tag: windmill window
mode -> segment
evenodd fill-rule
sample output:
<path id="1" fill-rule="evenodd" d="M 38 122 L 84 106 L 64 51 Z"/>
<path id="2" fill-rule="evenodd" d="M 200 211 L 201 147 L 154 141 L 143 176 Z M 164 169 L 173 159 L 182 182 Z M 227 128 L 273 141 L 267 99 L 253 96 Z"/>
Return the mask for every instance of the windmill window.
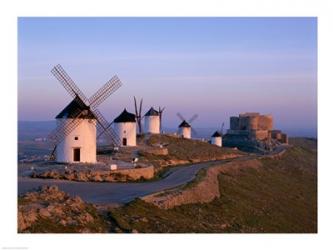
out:
<path id="1" fill-rule="evenodd" d="M 74 140 L 78 140 L 78 136 L 76 136 L 75 135 Z"/>

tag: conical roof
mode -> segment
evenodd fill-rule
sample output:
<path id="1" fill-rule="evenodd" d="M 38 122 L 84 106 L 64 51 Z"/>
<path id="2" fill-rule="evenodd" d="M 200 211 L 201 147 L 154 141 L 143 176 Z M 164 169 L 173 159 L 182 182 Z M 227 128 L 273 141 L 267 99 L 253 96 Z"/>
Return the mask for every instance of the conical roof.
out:
<path id="1" fill-rule="evenodd" d="M 159 116 L 159 112 L 154 109 L 152 106 L 145 115 L 146 116 Z"/>
<path id="2" fill-rule="evenodd" d="M 189 123 L 184 120 L 178 127 L 180 128 L 183 127 L 191 127 Z"/>
<path id="3" fill-rule="evenodd" d="M 211 137 L 222 137 L 221 132 L 220 134 L 217 130 Z"/>
<path id="4" fill-rule="evenodd" d="M 84 102 L 78 97 L 76 97 L 56 116 L 56 119 L 68 118 L 69 119 L 77 118 L 84 119 L 96 119 L 95 115 L 91 112 L 88 106 L 84 104 Z"/>
<path id="5" fill-rule="evenodd" d="M 133 122 L 135 123 L 136 121 L 136 116 L 134 114 L 130 113 L 125 109 L 124 109 L 122 113 L 117 117 L 114 119 L 114 123 L 118 123 Z"/>

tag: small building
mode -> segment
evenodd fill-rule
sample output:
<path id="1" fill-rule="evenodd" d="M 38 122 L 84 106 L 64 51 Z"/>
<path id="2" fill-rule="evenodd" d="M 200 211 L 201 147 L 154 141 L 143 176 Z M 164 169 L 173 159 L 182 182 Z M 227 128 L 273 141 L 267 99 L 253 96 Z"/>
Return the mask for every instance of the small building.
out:
<path id="1" fill-rule="evenodd" d="M 145 132 L 148 133 L 155 134 L 159 134 L 160 132 L 160 115 L 158 111 L 156 111 L 152 106 L 145 115 L 145 121 L 144 119 L 145 127 Z"/>
<path id="2" fill-rule="evenodd" d="M 191 139 L 191 127 L 189 123 L 184 120 L 178 127 L 180 131 L 180 136 L 184 138 Z"/>
<path id="3" fill-rule="evenodd" d="M 71 124 L 78 124 L 73 131 L 68 134 L 56 147 L 55 156 L 57 162 L 72 163 L 96 163 L 96 118 L 92 112 L 89 109 L 79 98 L 76 98 L 66 106 L 56 117 L 57 127 L 61 126 L 65 128 L 71 126 Z"/>
<path id="4" fill-rule="evenodd" d="M 114 128 L 120 140 L 121 146 L 136 146 L 136 135 L 137 137 L 136 128 L 136 118 L 135 114 L 129 113 L 125 108 L 122 113 L 116 118 L 115 118 L 113 122 L 114 124 Z"/>
<path id="5" fill-rule="evenodd" d="M 221 147 L 222 147 L 222 137 L 221 132 L 220 134 L 217 130 L 211 137 L 211 144 Z"/>

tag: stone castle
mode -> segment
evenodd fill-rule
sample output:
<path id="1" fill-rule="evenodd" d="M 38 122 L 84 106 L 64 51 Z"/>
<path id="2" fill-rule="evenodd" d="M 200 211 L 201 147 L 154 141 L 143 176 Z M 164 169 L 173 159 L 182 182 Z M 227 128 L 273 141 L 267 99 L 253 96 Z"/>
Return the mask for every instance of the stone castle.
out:
<path id="1" fill-rule="evenodd" d="M 258 113 L 250 112 L 246 112 L 248 113 L 243 113 L 238 116 L 234 116 L 230 117 L 230 128 L 225 136 L 224 141 L 227 145 L 234 147 L 247 148 L 261 148 L 264 150 L 272 149 L 275 145 L 280 144 L 284 144 L 288 143 L 288 136 L 284 133 L 279 130 L 273 130 L 273 119 L 272 115 L 262 115 Z"/>
<path id="2" fill-rule="evenodd" d="M 258 113 L 243 113 L 236 117 L 237 116 L 230 117 L 230 129 L 228 130 L 228 134 L 241 135 L 247 135 L 251 139 L 262 140 L 271 139 L 275 139 L 283 143 L 288 143 L 288 139 L 286 134 L 281 132 L 280 130 L 273 130 L 273 119 L 272 115 L 261 115 Z"/>

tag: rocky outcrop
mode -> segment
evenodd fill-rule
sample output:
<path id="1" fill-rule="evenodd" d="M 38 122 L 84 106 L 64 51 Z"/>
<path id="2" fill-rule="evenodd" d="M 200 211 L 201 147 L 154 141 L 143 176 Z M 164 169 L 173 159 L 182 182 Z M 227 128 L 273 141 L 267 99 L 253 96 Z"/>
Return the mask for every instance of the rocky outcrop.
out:
<path id="1" fill-rule="evenodd" d="M 237 160 L 227 163 L 220 165 L 213 166 L 207 169 L 204 177 L 198 182 L 194 181 L 192 186 L 188 184 L 182 187 L 157 193 L 143 197 L 141 198 L 145 201 L 154 204 L 160 208 L 167 209 L 177 206 L 185 204 L 210 202 L 216 198 L 220 196 L 219 186 L 218 175 L 223 173 L 226 174 L 230 174 L 235 171 L 245 168 L 259 168 L 261 165 L 261 161 L 255 160 Z"/>
<path id="2" fill-rule="evenodd" d="M 146 180 L 150 179 L 154 177 L 154 166 L 143 167 L 139 167 L 126 169 L 109 170 L 89 169 L 65 169 L 54 169 L 42 171 L 36 171 L 31 174 L 31 178 L 38 178 L 59 179 L 75 181 L 88 182 L 119 182 L 136 181 L 141 179 Z"/>
<path id="3" fill-rule="evenodd" d="M 18 232 L 22 233 L 37 232 L 47 233 L 62 232 L 78 232 L 82 233 L 97 232 L 105 232 L 106 228 L 103 221 L 97 213 L 95 207 L 82 201 L 80 197 L 76 197 L 72 198 L 64 192 L 59 190 L 57 186 L 43 186 L 37 191 L 28 193 L 21 197 L 19 197 L 18 206 Z"/>

